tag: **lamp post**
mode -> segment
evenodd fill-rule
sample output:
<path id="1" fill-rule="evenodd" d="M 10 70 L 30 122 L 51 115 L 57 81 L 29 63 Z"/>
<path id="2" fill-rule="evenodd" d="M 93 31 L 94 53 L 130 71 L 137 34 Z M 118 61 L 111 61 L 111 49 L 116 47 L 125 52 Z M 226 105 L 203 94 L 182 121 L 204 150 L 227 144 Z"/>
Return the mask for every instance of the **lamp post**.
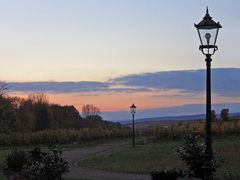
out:
<path id="1" fill-rule="evenodd" d="M 134 116 L 136 112 L 136 107 L 133 103 L 132 106 L 130 108 L 132 116 L 132 146 L 134 149 L 135 145 L 135 139 L 134 124 Z"/>
<path id="2" fill-rule="evenodd" d="M 204 180 L 212 180 L 213 178 L 213 169 L 214 171 L 213 162 L 212 142 L 211 125 L 211 61 L 212 61 L 211 57 L 218 49 L 217 45 L 216 44 L 219 28 L 223 28 L 222 27 L 219 22 L 217 23 L 213 21 L 211 16 L 209 15 L 208 8 L 206 10 L 206 14 L 202 21 L 197 24 L 194 24 L 198 32 L 199 37 L 201 45 L 200 44 L 199 48 L 206 57 L 205 62 L 206 60 L 206 124 L 205 145 L 205 156 L 206 160 L 204 164 Z"/>

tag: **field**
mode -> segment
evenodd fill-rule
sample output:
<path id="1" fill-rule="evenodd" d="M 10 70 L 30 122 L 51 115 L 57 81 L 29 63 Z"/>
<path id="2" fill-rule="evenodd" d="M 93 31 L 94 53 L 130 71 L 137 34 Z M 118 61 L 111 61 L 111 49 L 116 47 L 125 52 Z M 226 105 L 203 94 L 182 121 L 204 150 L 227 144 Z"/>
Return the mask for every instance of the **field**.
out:
<path id="1" fill-rule="evenodd" d="M 80 145 L 62 145 L 61 147 L 66 151 L 78 151 L 87 150 L 87 152 L 89 148 L 99 148 L 103 143 L 109 145 L 109 149 L 107 148 L 103 151 L 91 154 L 78 161 L 78 166 L 82 168 L 86 168 L 91 170 L 97 169 L 116 172 L 141 173 L 148 173 L 155 169 L 161 169 L 163 168 L 168 169 L 177 168 L 182 169 L 186 168 L 185 164 L 181 160 L 176 152 L 178 148 L 181 141 L 177 141 L 169 140 L 165 139 L 158 143 L 154 143 L 148 139 L 144 138 L 138 138 L 136 142 L 136 147 L 132 149 L 130 139 L 111 141 L 94 142 L 90 144 Z M 239 175 L 240 167 L 239 169 L 240 155 L 240 138 L 233 137 L 235 138 L 227 137 L 229 138 L 215 138 L 213 141 L 214 151 L 216 152 L 218 163 L 217 174 L 217 179 L 223 180 L 229 170 L 235 177 Z M 11 148 L 7 147 L 0 149 L 0 160 L 1 168 L 4 163 L 4 159 Z M 80 174 L 79 178 L 66 177 L 65 180 L 69 180 L 92 179 Z M 19 147 L 21 149 L 27 150 L 32 148 L 30 147 Z M 0 180 L 5 178 L 1 175 Z"/>
<path id="2" fill-rule="evenodd" d="M 6 156 L 9 151 L 15 147 L 19 149 L 29 150 L 36 146 L 43 148 L 47 148 L 47 144 L 52 143 L 56 144 L 64 150 L 63 155 L 69 163 L 71 167 L 78 167 L 65 176 L 65 180 L 96 179 L 101 172 L 103 180 L 107 173 L 111 178 L 107 179 L 114 179 L 123 175 L 135 177 L 138 176 L 144 179 L 150 179 L 149 173 L 154 170 L 169 169 L 175 168 L 184 170 L 186 167 L 184 163 L 179 157 L 177 150 L 182 142 L 184 135 L 193 131 L 198 133 L 200 137 L 199 143 L 204 143 L 204 130 L 205 126 L 203 121 L 194 121 L 192 122 L 184 121 L 182 122 L 160 122 L 136 124 L 136 148 L 131 148 L 131 133 L 130 129 L 110 129 L 92 130 L 87 128 L 79 130 L 48 130 L 26 134 L 16 133 L 12 136 L 8 136 L 4 135 L 0 136 L 2 141 L 0 152 L 0 165 L 3 167 Z M 216 175 L 218 180 L 230 180 L 240 179 L 240 170 L 239 166 L 240 158 L 240 120 L 238 119 L 222 123 L 220 122 L 213 122 L 213 148 L 216 153 L 217 165 L 217 170 Z M 0 173 L 0 180 L 5 178 Z M 226 176 L 231 177 L 235 178 L 226 178 Z"/>
<path id="3" fill-rule="evenodd" d="M 173 142 L 175 141 L 167 142 L 166 141 L 159 143 L 150 143 L 139 142 L 136 147 L 137 148 L 132 148 L 130 145 L 117 148 L 113 150 L 106 152 L 101 153 L 87 158 L 79 162 L 79 166 L 96 169 L 99 169 L 113 171 L 129 172 L 140 173 L 148 173 L 154 169 L 171 168 L 185 168 L 184 164 L 179 158 L 176 152 L 180 142 Z M 217 157 L 218 163 L 218 167 L 216 175 L 218 179 L 225 176 L 225 174 L 229 171 L 234 174 L 238 173 L 240 170 L 239 164 L 240 160 L 240 138 L 223 138 L 221 139 L 215 139 L 213 144 Z"/>

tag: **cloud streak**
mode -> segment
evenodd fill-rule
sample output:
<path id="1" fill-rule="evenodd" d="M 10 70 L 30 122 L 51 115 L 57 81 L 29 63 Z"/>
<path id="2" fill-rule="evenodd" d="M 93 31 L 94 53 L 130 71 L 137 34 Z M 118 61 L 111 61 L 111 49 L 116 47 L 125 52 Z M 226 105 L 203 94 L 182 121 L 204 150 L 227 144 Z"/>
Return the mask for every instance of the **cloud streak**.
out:
<path id="1" fill-rule="evenodd" d="M 108 90 L 110 85 L 108 84 L 110 83 L 100 82 L 89 81 L 73 82 L 57 82 L 50 81 L 46 82 L 12 82 L 8 83 L 8 86 L 9 90 L 14 91 L 33 92 L 44 92 L 63 93 L 68 93 L 85 92 L 104 91 Z"/>
<path id="2" fill-rule="evenodd" d="M 206 71 L 201 69 L 199 70 L 195 70 L 173 71 L 159 72 L 149 73 L 137 74 L 119 77 L 112 80 L 113 83 L 129 86 L 143 87 L 147 88 L 158 89 L 176 89 L 188 92 L 189 93 L 200 93 L 205 91 L 205 75 Z M 214 92 L 220 95 L 225 96 L 230 96 L 232 97 L 240 95 L 240 68 L 219 68 L 217 69 L 212 69 L 212 88 Z"/>
<path id="3" fill-rule="evenodd" d="M 10 91 L 28 92 L 39 92 L 62 93 L 77 93 L 100 92 L 127 92 L 131 93 L 138 92 L 145 92 L 163 90 L 177 90 L 178 94 L 189 95 L 189 96 L 198 93 L 203 93 L 205 90 L 205 70 L 199 69 L 201 70 L 192 70 L 174 71 L 158 72 L 135 74 L 118 77 L 105 82 L 90 81 L 70 82 L 56 82 L 52 81 L 42 82 L 9 82 L 8 85 Z M 233 97 L 240 95 L 240 68 L 221 68 L 217 69 L 212 69 L 212 88 L 213 92 L 222 96 L 226 96 Z"/>

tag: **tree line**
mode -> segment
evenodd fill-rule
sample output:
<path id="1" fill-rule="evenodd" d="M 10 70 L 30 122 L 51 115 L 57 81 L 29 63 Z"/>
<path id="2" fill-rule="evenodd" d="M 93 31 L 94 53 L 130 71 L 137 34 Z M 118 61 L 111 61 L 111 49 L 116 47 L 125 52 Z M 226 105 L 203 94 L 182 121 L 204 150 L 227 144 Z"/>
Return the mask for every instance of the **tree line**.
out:
<path id="1" fill-rule="evenodd" d="M 220 119 L 218 120 L 217 116 L 214 110 L 211 111 L 211 118 L 212 122 L 217 121 L 226 122 L 224 121 L 229 121 L 230 120 L 229 117 L 229 109 L 227 108 L 225 108 L 221 110 L 220 115 Z"/>
<path id="2" fill-rule="evenodd" d="M 31 94 L 25 99 L 18 97 L 12 97 L 7 95 L 2 91 L 0 89 L 0 133 L 23 132 L 32 132 L 45 130 L 52 129 L 70 129 L 93 128 L 98 128 L 121 127 L 121 125 L 117 123 L 114 123 L 102 120 L 100 113 L 100 109 L 92 105 L 87 104 L 83 106 L 83 118 L 80 114 L 76 108 L 72 105 L 68 106 L 69 105 L 62 106 L 57 104 L 53 104 L 49 103 L 47 96 L 43 93 Z"/>

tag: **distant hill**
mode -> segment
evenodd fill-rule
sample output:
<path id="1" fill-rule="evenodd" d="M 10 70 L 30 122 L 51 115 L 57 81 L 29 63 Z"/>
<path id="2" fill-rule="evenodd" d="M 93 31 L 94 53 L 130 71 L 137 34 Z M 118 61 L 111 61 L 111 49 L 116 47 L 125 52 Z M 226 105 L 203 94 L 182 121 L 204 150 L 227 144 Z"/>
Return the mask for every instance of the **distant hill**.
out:
<path id="1" fill-rule="evenodd" d="M 156 117 L 146 118 L 136 119 L 135 122 L 136 123 L 150 122 L 165 121 L 182 121 L 199 120 L 204 120 L 205 118 L 205 114 L 199 114 L 195 115 L 191 115 L 177 116 L 172 116 Z M 229 113 L 229 116 L 232 117 L 240 116 L 240 112 L 236 112 L 238 113 Z M 132 122 L 132 120 L 127 120 L 129 121 L 122 121 L 119 123 L 124 124 L 131 124 Z M 217 118 L 219 119 L 220 118 L 220 114 L 217 114 Z"/>
<path id="2" fill-rule="evenodd" d="M 189 116 L 196 115 L 200 115 L 205 113 L 206 105 L 204 104 L 185 104 L 187 105 L 183 105 L 170 107 L 155 108 L 149 109 L 137 109 L 136 119 L 140 119 L 147 118 L 151 117 L 156 118 L 180 116 L 186 116 L 191 115 Z M 106 112 L 102 112 L 101 116 L 102 115 L 103 119 L 116 122 L 129 121 L 131 120 L 131 114 L 129 110 L 127 111 L 118 111 Z M 229 109 L 230 113 L 239 112 L 240 112 L 240 103 L 220 103 L 216 104 L 212 104 L 212 108 L 217 114 L 221 112 L 222 109 L 227 108 Z"/>

